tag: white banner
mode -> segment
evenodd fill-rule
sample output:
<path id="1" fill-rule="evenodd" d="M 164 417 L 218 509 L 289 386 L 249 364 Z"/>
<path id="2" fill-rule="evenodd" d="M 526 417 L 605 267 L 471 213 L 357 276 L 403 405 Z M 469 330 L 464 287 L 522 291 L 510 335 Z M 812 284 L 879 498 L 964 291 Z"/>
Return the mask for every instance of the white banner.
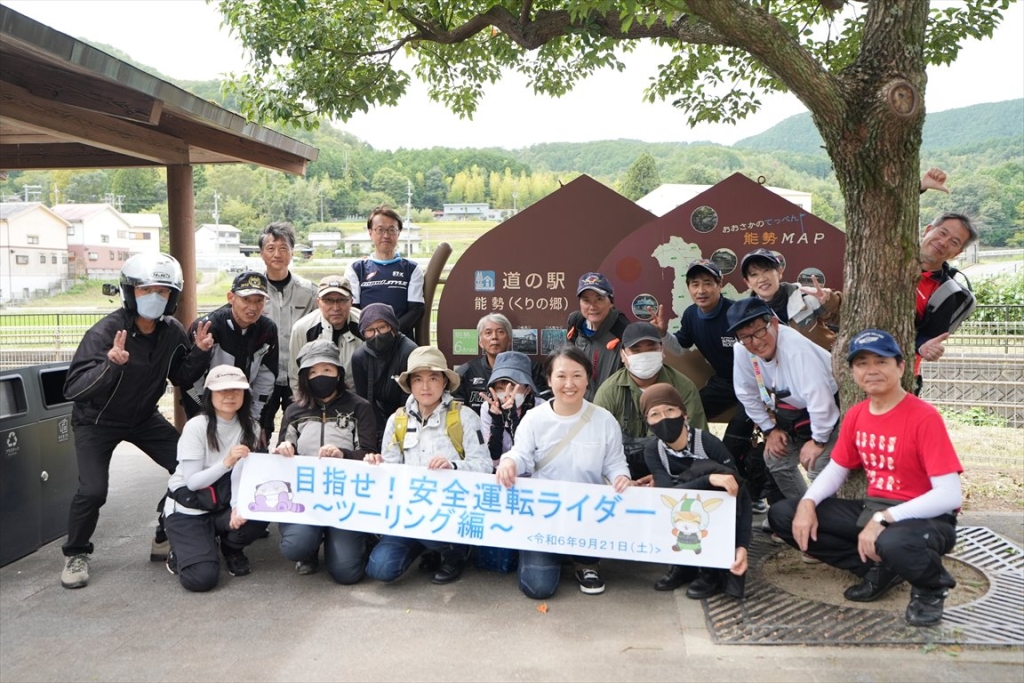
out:
<path id="1" fill-rule="evenodd" d="M 522 478 L 508 490 L 496 482 L 495 475 L 398 465 L 369 465 L 360 461 L 252 453 L 244 460 L 237 510 L 248 519 L 327 526 L 381 534 L 464 544 L 685 565 L 728 568 L 735 558 L 736 499 L 724 492 L 631 487 L 619 495 L 611 486 Z"/>

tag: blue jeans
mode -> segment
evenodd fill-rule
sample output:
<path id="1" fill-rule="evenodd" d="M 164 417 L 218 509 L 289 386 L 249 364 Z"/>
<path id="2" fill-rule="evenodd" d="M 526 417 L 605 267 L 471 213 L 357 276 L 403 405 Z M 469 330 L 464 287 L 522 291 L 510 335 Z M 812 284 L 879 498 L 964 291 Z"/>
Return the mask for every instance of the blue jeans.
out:
<path id="1" fill-rule="evenodd" d="M 545 599 L 551 597 L 557 590 L 560 580 L 561 566 L 564 556 L 560 554 L 534 551 L 520 550 L 518 573 L 520 590 L 527 596 L 536 599 Z M 582 565 L 597 565 L 598 558 L 580 557 L 573 556 L 573 561 Z"/>
<path id="2" fill-rule="evenodd" d="M 441 553 L 443 561 L 452 559 L 453 554 L 464 561 L 469 552 L 466 546 L 440 542 L 392 536 L 383 536 L 371 553 L 366 569 L 367 576 L 383 582 L 391 582 L 402 576 L 408 569 L 416 558 L 426 550 L 433 550 Z"/>
<path id="3" fill-rule="evenodd" d="M 346 585 L 355 583 L 361 580 L 364 574 L 365 533 L 329 527 L 311 525 L 278 523 L 281 535 L 280 547 L 282 554 L 288 559 L 295 562 L 309 560 L 317 557 L 321 542 L 323 542 L 325 563 L 328 572 L 337 583 Z"/>

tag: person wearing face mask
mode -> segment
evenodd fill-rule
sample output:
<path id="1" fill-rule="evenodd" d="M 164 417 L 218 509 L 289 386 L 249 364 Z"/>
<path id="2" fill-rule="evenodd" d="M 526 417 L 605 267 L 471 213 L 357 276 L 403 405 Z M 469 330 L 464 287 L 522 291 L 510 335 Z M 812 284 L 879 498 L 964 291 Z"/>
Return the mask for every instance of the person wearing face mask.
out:
<path id="1" fill-rule="evenodd" d="M 364 345 L 356 350 L 352 357 L 353 382 L 356 394 L 367 400 L 372 406 L 378 431 L 373 450 L 380 452 L 384 426 L 391 415 L 399 408 L 404 406 L 408 395 L 393 378 L 404 371 L 409 356 L 417 347 L 416 343 L 399 331 L 399 321 L 388 304 L 371 304 L 362 309 L 358 330 L 365 341 Z"/>
<path id="2" fill-rule="evenodd" d="M 286 411 L 281 431 L 283 439 L 272 452 L 288 457 L 298 455 L 361 460 L 373 449 L 377 436 L 375 419 L 369 402 L 346 389 L 345 374 L 338 347 L 329 340 L 317 339 L 302 347 L 296 358 L 299 367 L 296 400 Z M 323 543 L 325 563 L 329 574 L 339 584 L 354 584 L 362 578 L 365 570 L 364 554 L 367 534 L 326 526 L 280 523 L 280 550 L 286 558 L 296 563 L 296 572 L 302 575 L 314 574 L 319 566 L 319 548 Z"/>
<path id="3" fill-rule="evenodd" d="M 70 365 L 63 391 L 66 398 L 74 403 L 72 419 L 80 484 L 70 506 L 67 539 L 62 548 L 66 561 L 60 580 L 65 588 L 81 588 L 89 583 L 89 558 L 94 549 L 91 539 L 107 496 L 110 460 L 115 447 L 122 441 L 133 443 L 170 474 L 176 469 L 178 432 L 158 411 L 158 402 L 165 392 L 168 379 L 174 386 L 185 387 L 196 381 L 206 370 L 205 357 L 213 342 L 208 323 L 197 327 L 194 346 L 189 341 L 182 324 L 173 317 L 184 284 L 179 262 L 167 254 L 138 254 L 125 261 L 120 277 L 122 307 L 100 320 L 85 333 Z M 168 552 L 168 541 L 160 522 L 150 550 L 150 560 L 163 562 Z"/>
<path id="4" fill-rule="evenodd" d="M 682 565 L 671 565 L 666 573 L 655 584 L 655 590 L 668 591 L 690 582 L 686 595 L 692 599 L 704 599 L 721 592 L 738 599 L 744 598 L 747 553 L 751 539 L 752 510 L 750 497 L 746 494 L 745 483 L 737 472 L 732 456 L 721 441 L 713 434 L 688 423 L 686 406 L 680 393 L 670 384 L 655 384 L 645 390 L 640 400 L 640 408 L 645 422 L 657 438 L 647 445 L 644 456 L 656 487 L 725 491 L 736 498 L 736 547 L 734 564 L 728 569 L 698 568 Z"/>
<path id="5" fill-rule="evenodd" d="M 636 322 L 628 324 L 623 332 L 620 354 L 624 367 L 611 375 L 599 388 L 594 399 L 594 404 L 609 411 L 618 420 L 623 436 L 623 445 L 632 478 L 644 485 L 650 485 L 650 473 L 644 460 L 644 450 L 653 437 L 644 421 L 639 407 L 642 394 L 647 388 L 657 383 L 667 383 L 675 387 L 682 396 L 693 424 L 700 429 L 707 429 L 707 421 L 699 393 L 693 382 L 680 372 L 664 364 L 662 339 L 656 326 L 646 322 Z"/>

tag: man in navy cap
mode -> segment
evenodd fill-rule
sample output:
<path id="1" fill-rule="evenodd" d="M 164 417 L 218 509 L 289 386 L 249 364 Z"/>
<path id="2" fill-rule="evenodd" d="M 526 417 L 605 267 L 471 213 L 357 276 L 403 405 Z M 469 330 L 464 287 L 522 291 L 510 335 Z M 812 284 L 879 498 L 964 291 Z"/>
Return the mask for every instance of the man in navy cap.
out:
<path id="1" fill-rule="evenodd" d="M 618 348 L 623 332 L 629 321 L 624 314 L 615 308 L 613 287 L 606 276 L 596 272 L 587 272 L 579 279 L 577 293 L 581 309 L 570 314 L 567 324 L 567 340 L 582 350 L 590 362 L 591 370 L 588 386 L 585 396 L 586 400 L 592 401 L 599 386 L 610 376 L 622 367 Z"/>
<path id="2" fill-rule="evenodd" d="M 786 498 L 802 498 L 807 486 L 798 466 L 803 466 L 811 480 L 826 466 L 838 432 L 839 411 L 837 397 L 838 388 L 832 373 L 830 354 L 787 325 L 782 325 L 764 300 L 752 296 L 735 303 L 728 311 L 729 331 L 735 336 L 733 372 L 734 389 L 747 414 L 765 435 L 765 463 L 774 480 Z"/>
<path id="3" fill-rule="evenodd" d="M 854 572 L 862 581 L 846 590 L 843 597 L 854 602 L 874 601 L 905 579 L 913 587 L 904 619 L 912 626 L 931 626 L 940 622 L 948 590 L 957 584 L 942 563 L 942 556 L 952 550 L 956 541 L 956 515 L 962 500 L 960 475 L 963 470 L 938 410 L 903 389 L 901 382 L 905 367 L 904 357 L 894 338 L 885 331 L 869 329 L 857 334 L 850 342 L 848 360 L 854 380 L 868 397 L 848 410 L 830 462 L 800 500 L 787 500 L 772 506 L 768 516 L 772 527 L 787 543 L 831 565 Z M 868 481 L 867 497 L 862 501 L 833 498 L 851 470 L 864 468 Z"/>

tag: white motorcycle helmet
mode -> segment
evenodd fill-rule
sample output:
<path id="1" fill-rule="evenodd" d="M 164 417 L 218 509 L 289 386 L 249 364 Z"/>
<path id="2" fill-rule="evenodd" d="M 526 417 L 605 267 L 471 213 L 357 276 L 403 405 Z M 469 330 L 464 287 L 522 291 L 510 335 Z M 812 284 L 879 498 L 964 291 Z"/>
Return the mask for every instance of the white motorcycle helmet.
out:
<path id="1" fill-rule="evenodd" d="M 176 309 L 183 286 L 183 276 L 179 262 L 168 254 L 137 254 L 129 258 L 122 268 L 120 278 L 120 287 L 122 303 L 125 309 L 133 314 L 138 314 L 133 287 L 139 286 L 156 285 L 168 287 L 171 291 L 163 315 L 172 315 Z"/>

